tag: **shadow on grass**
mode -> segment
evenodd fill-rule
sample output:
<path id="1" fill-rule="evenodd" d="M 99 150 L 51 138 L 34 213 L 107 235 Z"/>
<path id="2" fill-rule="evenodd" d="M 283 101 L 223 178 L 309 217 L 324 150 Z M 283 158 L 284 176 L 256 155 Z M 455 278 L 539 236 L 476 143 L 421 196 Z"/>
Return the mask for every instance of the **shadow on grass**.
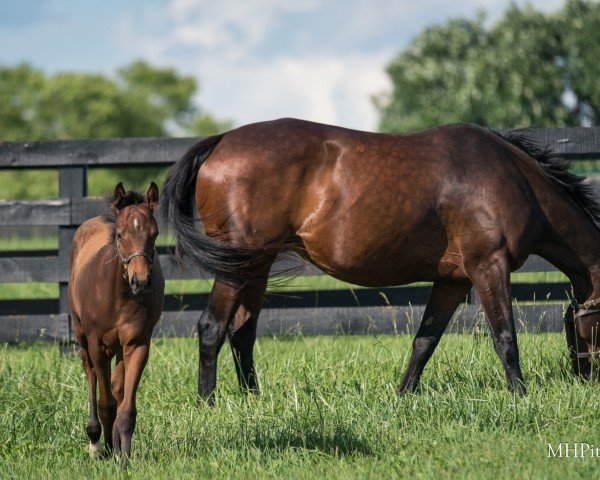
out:
<path id="1" fill-rule="evenodd" d="M 278 432 L 274 435 L 262 436 L 258 433 L 251 441 L 252 445 L 264 452 L 270 450 L 280 451 L 290 449 L 295 450 L 297 449 L 318 451 L 324 454 L 332 456 L 343 456 L 357 454 L 372 456 L 375 454 L 365 441 L 364 441 L 350 429 L 342 427 L 336 427 L 329 429 L 325 432 L 319 431 L 319 426 L 315 425 L 308 425 L 306 431 L 301 432 L 288 430 Z"/>

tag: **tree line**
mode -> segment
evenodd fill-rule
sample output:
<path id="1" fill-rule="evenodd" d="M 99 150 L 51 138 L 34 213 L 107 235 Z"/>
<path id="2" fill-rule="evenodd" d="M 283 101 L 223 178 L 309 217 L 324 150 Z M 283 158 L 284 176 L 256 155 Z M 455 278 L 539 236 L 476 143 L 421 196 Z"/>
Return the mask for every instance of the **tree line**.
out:
<path id="1" fill-rule="evenodd" d="M 513 4 L 496 23 L 489 25 L 482 13 L 471 19 L 456 19 L 424 29 L 386 68 L 393 86 L 392 91 L 374 98 L 380 114 L 379 128 L 383 131 L 403 131 L 420 129 L 443 123 L 470 122 L 492 127 L 550 127 L 598 125 L 600 119 L 600 2 L 589 0 L 567 0 L 562 9 L 552 14 L 544 14 L 531 6 L 519 7 Z"/>
<path id="2" fill-rule="evenodd" d="M 380 117 L 378 128 L 382 131 L 410 131 L 450 122 L 470 122 L 492 127 L 563 126 L 597 125 L 600 121 L 600 2 L 592 0 L 567 0 L 560 10 L 549 14 L 538 11 L 531 6 L 511 6 L 497 22 L 490 24 L 483 13 L 471 18 L 454 19 L 424 29 L 389 63 L 387 70 L 393 89 L 374 98 Z M 0 140 L 20 140 L 184 135 L 208 135 L 227 130 L 234 124 L 231 120 L 218 118 L 206 112 L 194 103 L 193 98 L 198 90 L 196 78 L 178 73 L 174 68 L 160 68 L 140 60 L 122 67 L 112 76 L 88 73 L 64 72 L 48 75 L 30 65 L 0 66 Z"/>

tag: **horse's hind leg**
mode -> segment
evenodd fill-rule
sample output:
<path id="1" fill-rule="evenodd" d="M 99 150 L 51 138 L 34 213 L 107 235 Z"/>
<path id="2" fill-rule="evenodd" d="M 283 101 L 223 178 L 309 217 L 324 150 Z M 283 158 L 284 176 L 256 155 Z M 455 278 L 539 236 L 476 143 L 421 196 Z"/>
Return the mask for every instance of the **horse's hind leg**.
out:
<path id="1" fill-rule="evenodd" d="M 492 335 L 495 349 L 501 360 L 505 371 L 509 390 L 524 396 L 526 392 L 520 367 L 517 339 L 512 310 L 510 288 L 510 271 L 506 251 L 500 250 L 472 266 L 465 266 L 480 299 L 488 320 Z"/>
<path id="2" fill-rule="evenodd" d="M 254 365 L 253 352 L 254 345 L 256 338 L 256 334 L 258 318 L 263 302 L 267 284 L 267 277 L 265 276 L 264 280 L 253 285 L 245 286 L 243 289 L 241 303 L 233 319 L 229 328 L 229 338 L 238 380 L 240 387 L 254 393 L 258 393 L 258 384 Z"/>
<path id="3" fill-rule="evenodd" d="M 101 452 L 100 438 L 102 430 L 98 419 L 96 394 L 97 380 L 89 355 L 86 349 L 82 347 L 80 351 L 80 355 L 82 359 L 83 367 L 88 381 L 89 397 L 89 416 L 86 429 L 89 440 L 89 454 L 91 458 L 98 458 Z"/>
<path id="4" fill-rule="evenodd" d="M 199 345 L 199 361 L 198 394 L 200 398 L 207 400 L 209 404 L 214 403 L 213 393 L 216 386 L 216 377 L 217 357 L 226 337 L 228 328 L 241 303 L 242 295 L 242 285 L 236 285 L 232 283 L 223 281 L 217 278 L 214 283 L 207 306 L 198 323 Z"/>
<path id="5" fill-rule="evenodd" d="M 471 286 L 470 282 L 462 283 L 449 283 L 435 282 L 432 288 L 421 323 L 412 344 L 412 352 L 409 364 L 398 388 L 398 394 L 402 395 L 408 392 L 412 392 L 416 389 L 425 366 L 431 357 L 458 305 L 465 300 Z"/>

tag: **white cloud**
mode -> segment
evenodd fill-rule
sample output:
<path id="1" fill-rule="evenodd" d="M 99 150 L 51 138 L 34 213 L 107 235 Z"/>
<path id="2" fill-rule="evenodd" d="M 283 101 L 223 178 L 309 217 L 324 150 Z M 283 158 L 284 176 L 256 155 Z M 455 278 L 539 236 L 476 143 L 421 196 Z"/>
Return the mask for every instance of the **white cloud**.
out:
<path id="1" fill-rule="evenodd" d="M 425 0 L 420 3 L 384 0 L 351 0 L 332 2 L 321 0 L 300 1 L 296 0 L 172 0 L 164 7 L 149 7 L 133 20 L 120 22 L 118 33 L 130 57 L 144 57 L 156 63 L 174 65 L 181 71 L 198 76 L 202 89 L 197 101 L 208 111 L 220 117 L 228 117 L 240 124 L 286 116 L 292 116 L 363 129 L 375 129 L 377 124 L 377 114 L 370 97 L 390 88 L 384 69 L 387 63 L 423 26 L 443 21 L 450 16 L 474 16 L 480 7 L 488 11 L 490 20 L 497 19 L 510 4 L 508 0 L 458 0 L 450 4 L 441 0 Z M 562 0 L 534 0 L 535 7 L 548 11 L 560 7 Z"/>
<path id="2" fill-rule="evenodd" d="M 389 88 L 389 82 L 382 68 L 388 57 L 357 56 L 343 58 L 331 57 L 308 57 L 299 58 L 283 58 L 250 66 L 224 65 L 219 61 L 206 63 L 204 72 L 211 71 L 210 75 L 199 73 L 206 80 L 198 102 L 209 110 L 234 119 L 240 124 L 281 117 L 292 116 L 325 123 L 333 123 L 355 128 L 374 129 L 377 122 L 376 113 L 371 103 L 370 95 Z"/>

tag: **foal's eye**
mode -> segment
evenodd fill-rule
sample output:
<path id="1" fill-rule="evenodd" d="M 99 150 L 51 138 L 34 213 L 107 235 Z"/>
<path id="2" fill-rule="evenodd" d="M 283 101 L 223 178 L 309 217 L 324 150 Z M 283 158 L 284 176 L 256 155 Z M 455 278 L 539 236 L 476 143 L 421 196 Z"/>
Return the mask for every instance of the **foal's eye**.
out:
<path id="1" fill-rule="evenodd" d="M 119 233 L 116 234 L 118 240 L 122 239 L 122 235 Z"/>

